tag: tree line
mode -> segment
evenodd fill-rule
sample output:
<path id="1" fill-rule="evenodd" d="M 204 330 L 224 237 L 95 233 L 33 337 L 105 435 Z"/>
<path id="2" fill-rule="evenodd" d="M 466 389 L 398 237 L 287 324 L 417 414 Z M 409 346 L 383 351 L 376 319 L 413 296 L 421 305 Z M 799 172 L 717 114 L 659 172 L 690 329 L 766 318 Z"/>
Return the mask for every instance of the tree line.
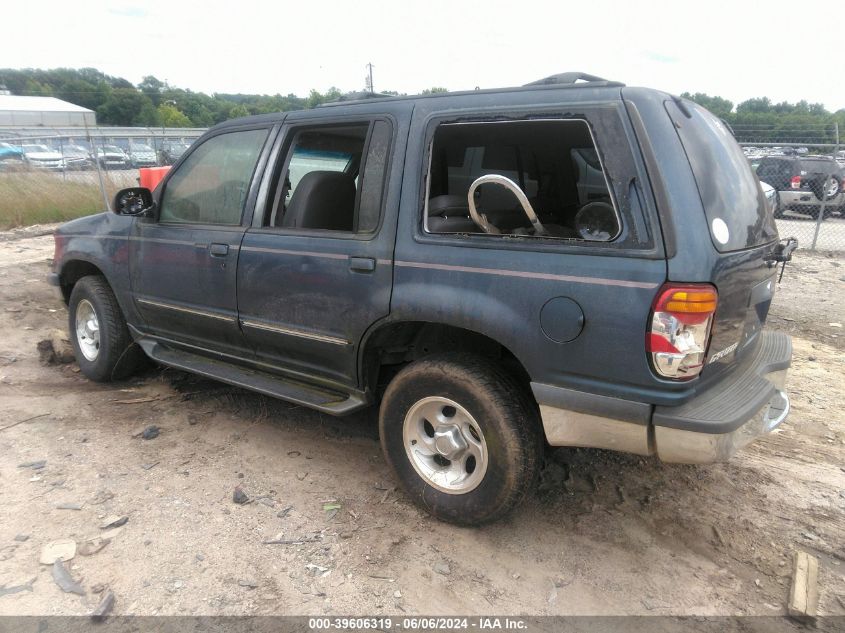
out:
<path id="1" fill-rule="evenodd" d="M 147 76 L 136 86 L 124 78 L 111 76 L 93 68 L 72 69 L 62 68 L 49 70 L 33 69 L 0 69 L 0 84 L 15 95 L 40 96 L 52 96 L 95 111 L 99 124 L 120 126 L 175 127 L 208 127 L 232 118 L 257 114 L 313 108 L 323 103 L 354 94 L 343 93 L 334 86 L 324 93 L 312 89 L 306 97 L 289 94 L 264 95 L 215 93 L 211 95 L 175 87 L 152 76 Z M 443 87 L 428 88 L 424 93 L 445 92 Z M 398 95 L 393 90 L 381 94 Z"/>
<path id="2" fill-rule="evenodd" d="M 94 68 L 71 69 L 62 68 L 49 70 L 33 69 L 0 69 L 0 83 L 14 95 L 52 96 L 95 111 L 99 122 L 105 125 L 163 127 L 208 127 L 228 119 L 247 115 L 312 108 L 322 103 L 353 95 L 333 87 L 323 93 L 313 89 L 304 97 L 293 94 L 260 95 L 215 93 L 211 95 L 175 87 L 152 76 L 147 76 L 136 86 L 124 78 L 107 75 Z M 701 93 L 682 93 L 683 97 L 693 100 L 728 122 L 741 142 L 775 142 L 834 143 L 834 123 L 838 123 L 841 135 L 845 135 L 845 108 L 831 114 L 822 104 L 804 101 L 775 103 L 766 97 L 750 99 L 735 105 L 730 100 Z M 426 93 L 445 92 L 444 88 L 434 87 L 422 91 Z M 391 90 L 382 94 L 399 94 Z"/>
<path id="3" fill-rule="evenodd" d="M 684 92 L 681 96 L 700 104 L 725 121 L 731 126 L 738 141 L 752 143 L 785 143 L 790 142 L 807 144 L 836 142 L 836 124 L 839 129 L 839 142 L 845 141 L 845 108 L 830 113 L 821 103 L 809 103 L 803 99 L 796 103 L 782 102 L 774 103 L 768 97 L 753 98 L 734 105 L 731 101 L 718 96 L 711 96 L 704 93 L 692 93 Z"/>

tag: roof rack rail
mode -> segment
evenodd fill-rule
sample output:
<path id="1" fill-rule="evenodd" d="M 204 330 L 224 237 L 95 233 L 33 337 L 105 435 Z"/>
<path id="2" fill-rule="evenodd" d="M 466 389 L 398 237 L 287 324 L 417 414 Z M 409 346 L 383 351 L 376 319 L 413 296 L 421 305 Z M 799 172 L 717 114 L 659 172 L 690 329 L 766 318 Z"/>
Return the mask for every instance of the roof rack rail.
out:
<path id="1" fill-rule="evenodd" d="M 612 81 L 590 74 L 576 71 L 566 72 L 553 75 L 525 84 L 524 87 L 533 86 L 560 85 L 570 85 L 575 84 L 580 81 L 588 83 L 593 83 L 597 82 L 609 85 L 625 85 L 618 82 Z"/>
<path id="2" fill-rule="evenodd" d="M 388 100 L 397 97 L 397 95 L 370 92 L 368 91 L 361 91 L 341 95 L 331 101 L 323 103 L 317 105 L 317 107 L 346 104 L 352 102 L 364 102 L 371 99 L 381 99 Z"/>

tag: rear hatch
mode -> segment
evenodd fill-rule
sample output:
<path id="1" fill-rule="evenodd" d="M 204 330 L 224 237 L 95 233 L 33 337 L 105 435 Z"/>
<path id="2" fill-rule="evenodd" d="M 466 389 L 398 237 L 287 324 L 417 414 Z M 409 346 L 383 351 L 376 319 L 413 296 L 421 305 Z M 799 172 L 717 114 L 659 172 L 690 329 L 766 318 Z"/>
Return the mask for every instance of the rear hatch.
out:
<path id="1" fill-rule="evenodd" d="M 680 103 L 669 99 L 665 104 L 689 160 L 706 216 L 709 233 L 700 238 L 712 242 L 716 259 L 710 281 L 716 286 L 719 297 L 702 379 L 710 381 L 754 351 L 766 319 L 776 285 L 772 256 L 778 240 L 777 229 L 758 179 L 727 126 L 703 108 L 687 101 Z"/>

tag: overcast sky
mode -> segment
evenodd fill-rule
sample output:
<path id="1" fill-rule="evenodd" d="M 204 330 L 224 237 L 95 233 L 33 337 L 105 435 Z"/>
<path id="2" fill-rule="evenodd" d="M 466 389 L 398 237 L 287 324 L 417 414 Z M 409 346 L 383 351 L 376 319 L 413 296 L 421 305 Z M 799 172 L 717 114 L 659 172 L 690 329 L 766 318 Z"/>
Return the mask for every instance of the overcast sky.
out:
<path id="1" fill-rule="evenodd" d="M 0 66 L 17 68 L 93 67 L 136 83 L 149 74 L 176 86 L 202 92 L 288 94 L 306 95 L 312 87 L 322 91 L 334 85 L 344 91 L 363 89 L 367 62 L 374 63 L 374 89 L 414 93 L 436 85 L 452 90 L 520 85 L 557 72 L 579 70 L 634 85 L 643 85 L 673 92 L 705 92 L 738 102 L 759 95 L 776 100 L 822 102 L 831 111 L 845 107 L 845 50 L 841 44 L 845 14 L 838 2 L 779 0 L 718 2 L 711 0 L 656 2 L 589 0 L 576 2 L 523 0 L 471 2 L 432 0 L 413 2 L 371 0 L 278 2 L 233 1 L 217 2 L 64 0 L 44 3 L 5 0 L 3 10 L 4 33 L 0 39 Z"/>

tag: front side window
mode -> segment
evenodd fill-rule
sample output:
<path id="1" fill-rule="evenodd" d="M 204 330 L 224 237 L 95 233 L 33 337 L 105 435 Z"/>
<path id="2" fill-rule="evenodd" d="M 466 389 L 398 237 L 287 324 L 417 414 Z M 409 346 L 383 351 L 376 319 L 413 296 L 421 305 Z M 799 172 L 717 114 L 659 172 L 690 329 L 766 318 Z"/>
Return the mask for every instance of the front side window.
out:
<path id="1" fill-rule="evenodd" d="M 240 223 L 249 187 L 260 153 L 269 133 L 267 129 L 227 132 L 210 138 L 195 150 L 170 178 L 166 185 L 160 205 L 160 222 L 235 225 Z"/>
<path id="2" fill-rule="evenodd" d="M 590 241 L 610 241 L 619 236 L 621 225 L 605 172 L 587 122 L 579 119 L 440 124 L 436 130 L 431 148 L 431 165 L 428 180 L 429 186 L 425 209 L 425 230 L 431 233 L 483 233 L 495 235 L 551 238 Z"/>

